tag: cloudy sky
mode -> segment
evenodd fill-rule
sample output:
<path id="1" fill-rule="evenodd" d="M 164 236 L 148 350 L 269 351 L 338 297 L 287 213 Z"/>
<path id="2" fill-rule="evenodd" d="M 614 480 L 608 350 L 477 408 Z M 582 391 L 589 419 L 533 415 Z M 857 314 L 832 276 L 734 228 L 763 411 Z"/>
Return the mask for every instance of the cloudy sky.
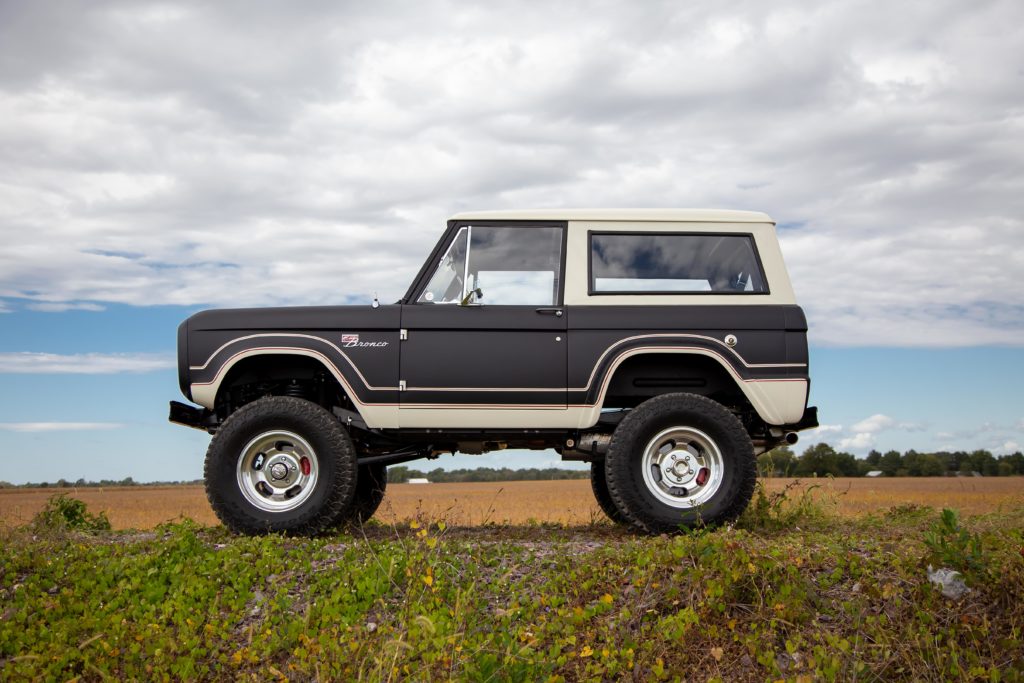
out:
<path id="1" fill-rule="evenodd" d="M 708 207 L 762 210 L 774 216 L 798 296 L 811 322 L 813 397 L 826 425 L 816 437 L 860 454 L 871 448 L 1018 450 L 1024 438 L 1024 4 L 1008 2 L 762 2 L 350 3 L 151 3 L 136 1 L 0 3 L 0 433 L 6 444 L 1 481 L 79 478 L 191 479 L 200 476 L 205 435 L 166 424 L 166 400 L 179 398 L 173 368 L 174 328 L 185 316 L 206 306 L 350 303 L 400 297 L 449 215 L 467 209 L 592 206 Z M 550 462 L 551 454 L 525 457 L 522 463 Z"/>

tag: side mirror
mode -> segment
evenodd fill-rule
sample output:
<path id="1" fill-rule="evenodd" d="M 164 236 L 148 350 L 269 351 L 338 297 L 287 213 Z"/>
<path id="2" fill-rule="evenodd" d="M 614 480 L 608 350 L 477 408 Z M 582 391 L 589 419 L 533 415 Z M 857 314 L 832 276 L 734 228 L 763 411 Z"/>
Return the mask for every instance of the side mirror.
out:
<path id="1" fill-rule="evenodd" d="M 475 288 L 477 289 L 470 290 L 460 302 L 460 306 L 467 306 L 472 305 L 475 300 L 479 300 L 483 298 L 483 294 L 481 288 Z"/>

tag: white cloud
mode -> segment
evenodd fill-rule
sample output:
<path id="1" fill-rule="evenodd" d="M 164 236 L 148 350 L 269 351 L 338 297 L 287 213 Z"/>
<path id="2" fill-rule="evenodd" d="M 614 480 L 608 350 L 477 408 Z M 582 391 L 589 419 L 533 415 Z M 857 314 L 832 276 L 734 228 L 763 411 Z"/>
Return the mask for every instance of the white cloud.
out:
<path id="1" fill-rule="evenodd" d="M 863 456 L 867 450 L 878 447 L 882 433 L 887 435 L 882 444 L 893 441 L 893 432 L 923 432 L 926 426 L 921 423 L 898 420 L 888 415 L 876 413 L 853 424 L 847 428 L 841 425 L 824 425 L 807 433 L 811 438 L 828 434 L 831 439 L 836 440 L 836 448 L 850 451 Z M 936 437 L 944 439 L 954 438 L 953 433 L 939 433 Z"/>
<path id="2" fill-rule="evenodd" d="M 379 292 L 383 301 L 400 297 L 450 214 L 463 209 L 544 206 L 716 206 L 767 210 L 780 221 L 783 248 L 816 344 L 930 346 L 1024 343 L 1024 169 L 1024 96 L 1017 67 L 1024 37 L 1004 27 L 1024 24 L 1024 4 L 1000 1 L 967 9 L 946 3 L 895 8 L 881 0 L 852 4 L 790 0 L 767 4 L 623 3 L 594 12 L 588 2 L 567 2 L 530 14 L 511 1 L 470 7 L 443 3 L 403 6 L 400 22 L 389 4 L 269 5 L 247 8 L 244 28 L 231 5 L 175 3 L 151 7 L 102 1 L 63 7 L 23 2 L 0 23 L 0 148 L 0 296 L 45 308 L 111 303 L 251 305 L 344 303 Z"/>
<path id="3" fill-rule="evenodd" d="M 122 428 L 124 424 L 114 423 L 74 422 L 23 422 L 21 423 L 0 423 L 0 430 L 27 433 L 69 431 L 92 431 L 109 430 Z"/>
<path id="4" fill-rule="evenodd" d="M 875 433 L 889 429 L 896 425 L 896 421 L 891 417 L 881 414 L 875 414 L 853 425 L 850 429 L 855 432 L 860 432 Z"/>
<path id="5" fill-rule="evenodd" d="M 948 66 L 938 54 L 925 52 L 912 52 L 908 53 L 877 56 L 867 55 L 863 57 L 861 63 L 865 79 L 870 83 L 884 87 L 927 86 L 946 81 L 949 79 Z"/>
<path id="6" fill-rule="evenodd" d="M 65 355 L 46 353 L 23 352 L 0 353 L 0 373 L 32 374 L 92 374 L 137 373 L 148 372 L 176 367 L 176 360 L 173 355 L 161 354 L 106 354 L 94 353 Z"/>
<path id="7" fill-rule="evenodd" d="M 80 310 L 96 312 L 105 310 L 103 306 L 97 304 L 85 302 L 38 302 L 26 304 L 26 309 L 37 311 L 58 313 L 73 310 Z"/>
<path id="8" fill-rule="evenodd" d="M 849 437 L 841 439 L 838 445 L 838 450 L 846 450 L 863 451 L 872 448 L 875 444 L 875 434 L 868 432 L 861 432 Z"/>
<path id="9" fill-rule="evenodd" d="M 972 451 L 978 449 L 986 449 L 996 454 L 1012 453 L 1020 449 L 1019 445 L 1024 437 L 1024 420 L 1014 423 L 1002 423 L 984 422 L 975 426 L 935 433 L 935 437 L 942 440 L 944 444 L 938 449 L 953 451 L 957 450 Z"/>
<path id="10" fill-rule="evenodd" d="M 957 430 L 940 432 L 937 436 L 945 439 L 976 440 L 978 436 L 989 435 L 1006 431 L 1014 428 L 990 422 L 985 422 L 976 426 Z"/>
<path id="11" fill-rule="evenodd" d="M 821 438 L 829 434 L 837 434 L 843 431 L 842 425 L 829 425 L 825 424 L 801 433 L 801 440 L 806 441 L 817 438 Z"/>
<path id="12" fill-rule="evenodd" d="M 850 427 L 850 431 L 855 432 L 877 433 L 892 430 L 898 430 L 910 432 L 919 432 L 925 430 L 925 425 L 917 422 L 900 422 L 889 416 L 882 414 L 875 414 L 856 423 Z"/>

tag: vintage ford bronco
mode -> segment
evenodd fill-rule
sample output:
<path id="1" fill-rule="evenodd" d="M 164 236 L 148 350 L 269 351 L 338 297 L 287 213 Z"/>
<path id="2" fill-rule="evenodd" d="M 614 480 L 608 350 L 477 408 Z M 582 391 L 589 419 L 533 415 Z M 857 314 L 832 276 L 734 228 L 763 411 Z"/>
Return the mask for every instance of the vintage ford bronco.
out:
<path id="1" fill-rule="evenodd" d="M 317 533 L 329 527 L 369 519 L 383 499 L 388 465 L 457 452 L 475 454 L 504 449 L 555 449 L 564 459 L 590 462 L 593 494 L 611 519 L 649 533 L 672 532 L 686 525 L 732 521 L 750 501 L 755 481 L 755 455 L 784 442 L 795 443 L 797 431 L 817 425 L 816 409 L 806 407 L 809 384 L 806 316 L 797 306 L 771 219 L 763 213 L 708 210 L 541 210 L 457 214 L 401 300 L 392 305 L 208 310 L 188 318 L 178 330 L 179 381 L 183 394 L 201 407 L 171 402 L 170 420 L 213 433 L 205 464 L 206 492 L 221 521 L 239 533 Z"/>

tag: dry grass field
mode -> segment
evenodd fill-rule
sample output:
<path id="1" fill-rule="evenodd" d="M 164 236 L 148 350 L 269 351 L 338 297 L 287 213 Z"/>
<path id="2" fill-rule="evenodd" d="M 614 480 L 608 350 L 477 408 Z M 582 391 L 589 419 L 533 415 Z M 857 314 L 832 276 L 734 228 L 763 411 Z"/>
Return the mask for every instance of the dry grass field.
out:
<path id="1" fill-rule="evenodd" d="M 604 519 L 594 501 L 588 480 L 556 481 L 434 484 L 391 484 L 376 519 L 386 523 L 399 522 L 420 516 L 429 520 L 444 520 L 450 525 L 475 526 L 488 523 L 513 524 L 540 522 L 581 525 Z M 909 503 L 939 508 L 950 507 L 968 515 L 1024 506 L 1024 477 L 998 478 L 946 478 L 840 479 L 800 480 L 795 489 L 812 489 L 810 494 L 832 506 L 839 515 L 856 516 Z M 174 486 L 166 487 L 129 487 L 65 489 L 0 489 L 0 524 L 13 527 L 28 522 L 51 496 L 63 491 L 84 501 L 92 512 L 105 511 L 115 529 L 144 529 L 184 517 L 208 526 L 218 524 L 201 486 Z M 794 480 L 767 479 L 768 492 L 778 491 Z"/>

